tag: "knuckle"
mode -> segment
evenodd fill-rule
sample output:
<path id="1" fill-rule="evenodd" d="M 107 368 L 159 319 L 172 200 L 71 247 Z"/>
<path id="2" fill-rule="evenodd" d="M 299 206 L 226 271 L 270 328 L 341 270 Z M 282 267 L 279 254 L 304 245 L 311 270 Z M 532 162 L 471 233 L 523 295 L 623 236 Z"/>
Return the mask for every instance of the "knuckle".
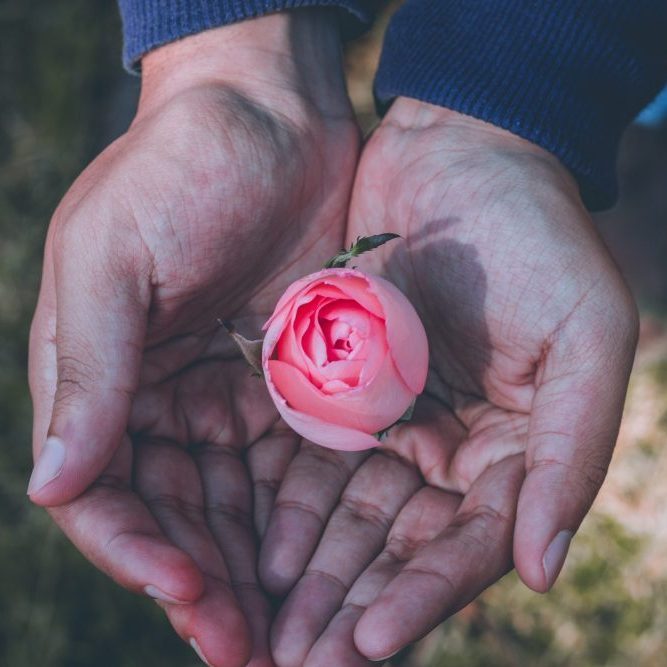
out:
<path id="1" fill-rule="evenodd" d="M 428 540 L 422 539 L 416 539 L 406 535 L 398 534 L 394 534 L 388 541 L 385 551 L 392 559 L 400 563 L 407 562 L 424 546 L 428 543 Z"/>
<path id="2" fill-rule="evenodd" d="M 318 446 L 307 445 L 302 448 L 307 457 L 308 461 L 313 464 L 314 468 L 318 471 L 321 467 L 325 467 L 330 471 L 345 480 L 348 479 L 354 470 L 354 466 L 350 465 L 345 456 L 340 452 L 323 448 Z"/>
<path id="3" fill-rule="evenodd" d="M 464 523 L 476 522 L 490 530 L 495 528 L 498 524 L 507 524 L 512 522 L 512 518 L 507 516 L 490 505 L 486 504 L 481 504 L 470 510 L 459 514 L 458 519 Z"/>
<path id="4" fill-rule="evenodd" d="M 393 519 L 385 513 L 378 505 L 356 498 L 348 496 L 343 496 L 340 502 L 340 506 L 347 515 L 354 520 L 368 524 L 383 532 L 388 530 Z"/>
<path id="5" fill-rule="evenodd" d="M 588 452 L 581 457 L 580 463 L 572 464 L 548 458 L 535 460 L 530 467 L 529 472 L 536 470 L 544 470 L 548 476 L 554 480 L 551 484 L 554 492 L 561 496 L 565 494 L 573 498 L 576 502 L 590 508 L 607 474 L 608 462 L 608 456 L 603 457 L 599 452 Z"/>
<path id="6" fill-rule="evenodd" d="M 256 479 L 253 483 L 256 489 L 264 490 L 274 495 L 277 494 L 281 484 L 281 479 L 277 478 L 272 478 L 268 477 L 266 478 L 262 478 Z"/>
<path id="7" fill-rule="evenodd" d="M 94 386 L 96 375 L 94 367 L 91 363 L 85 361 L 78 356 L 66 355 L 61 355 L 58 359 L 58 368 L 57 389 L 55 399 L 55 404 L 66 403 L 82 393 L 88 392 Z"/>
<path id="8" fill-rule="evenodd" d="M 253 524 L 250 513 L 237 505 L 230 503 L 217 502 L 205 505 L 205 514 L 209 520 L 229 524 L 235 524 L 245 528 L 251 529 Z"/>
<path id="9" fill-rule="evenodd" d="M 349 587 L 350 586 L 337 575 L 331 572 L 325 570 L 312 568 L 305 571 L 305 576 L 316 578 L 333 584 L 335 588 L 341 589 L 346 593 Z"/>
<path id="10" fill-rule="evenodd" d="M 443 597 L 454 596 L 457 590 L 457 587 L 452 578 L 445 572 L 439 571 L 431 567 L 419 566 L 417 564 L 408 565 L 402 570 L 401 575 L 411 575 L 416 577 L 429 579 L 433 581 L 439 589 L 444 589 Z"/>
<path id="11" fill-rule="evenodd" d="M 316 507 L 313 506 L 306 502 L 300 501 L 296 499 L 283 499 L 279 498 L 274 505 L 274 513 L 276 510 L 291 511 L 295 511 L 300 512 L 315 520 L 319 524 L 323 525 L 326 523 L 324 518 L 320 514 Z"/>
<path id="12" fill-rule="evenodd" d="M 152 510 L 170 515 L 176 515 L 184 517 L 194 524 L 202 524 L 204 520 L 204 508 L 177 495 L 169 493 L 158 493 L 145 498 L 146 502 Z"/>

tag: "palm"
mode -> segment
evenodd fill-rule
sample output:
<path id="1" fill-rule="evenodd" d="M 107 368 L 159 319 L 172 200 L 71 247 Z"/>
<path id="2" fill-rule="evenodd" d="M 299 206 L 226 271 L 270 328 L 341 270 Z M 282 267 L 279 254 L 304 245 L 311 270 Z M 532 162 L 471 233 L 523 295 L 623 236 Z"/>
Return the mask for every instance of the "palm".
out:
<path id="1" fill-rule="evenodd" d="M 144 279 L 145 305 L 107 302 L 108 316 L 124 346 L 128 371 L 138 364 L 137 385 L 119 387 L 132 395 L 130 405 L 92 405 L 96 430 L 112 432 L 102 461 L 79 461 L 83 472 L 95 466 L 102 472 L 90 488 L 70 504 L 51 510 L 58 523 L 95 563 L 129 588 L 140 588 L 148 581 L 193 603 L 164 605 L 177 631 L 187 640 L 195 636 L 208 660 L 222 663 L 243 655 L 248 643 L 235 595 L 252 629 L 253 664 L 271 664 L 267 647 L 269 608 L 255 576 L 256 544 L 272 503 L 272 492 L 291 456 L 294 438 L 277 424 L 277 415 L 266 392 L 216 321 L 229 318 L 248 336 L 258 335 L 278 296 L 291 281 L 317 267 L 342 240 L 344 216 L 356 158 L 357 130 L 349 118 L 313 124 L 305 134 L 281 115 L 272 116 L 230 90 L 200 90 L 164 111 L 141 121 L 91 165 L 61 205 L 47 245 L 44 284 L 33 331 L 33 390 L 36 396 L 36 442 L 43 440 L 53 406 L 54 342 L 51 331 L 58 317 L 52 279 L 54 246 L 69 243 L 65 261 L 72 269 L 55 268 L 64 295 L 81 293 L 81 256 L 97 253 L 95 240 L 105 227 L 89 227 L 116 178 L 125 182 L 123 205 L 104 209 L 111 221 L 120 226 L 125 247 L 132 247 L 134 271 Z M 86 383 L 92 370 L 60 349 L 59 375 L 77 386 Z M 88 259 L 96 266 L 87 289 L 127 263 L 119 250 L 119 256 Z M 72 471 L 72 486 L 85 484 Z"/>
<path id="2" fill-rule="evenodd" d="M 429 337 L 431 365 L 426 391 L 418 401 L 414 421 L 394 429 L 386 445 L 358 466 L 338 503 L 320 510 L 320 519 L 328 522 L 314 553 L 298 559 L 303 573 L 277 619 L 272 640 L 280 667 L 327 664 L 366 665 L 415 640 L 506 572 L 514 559 L 526 583 L 542 591 L 551 584 L 542 566 L 542 554 L 559 528 L 575 529 L 602 482 L 611 447 L 592 447 L 597 439 L 613 441 L 628 368 L 627 342 L 617 366 L 604 369 L 603 350 L 623 349 L 609 332 L 615 324 L 631 330 L 632 316 L 624 308 L 623 286 L 583 212 L 567 175 L 538 149 L 517 147 L 501 133 L 465 124 L 409 130 L 392 123 L 391 113 L 365 148 L 355 185 L 347 237 L 397 231 L 404 239 L 363 258 L 362 268 L 385 274 L 408 295 L 423 319 Z M 279 577 L 267 567 L 266 584 L 278 588 Z M 610 384 L 609 395 L 598 386 L 601 372 Z M 269 526 L 267 537 L 287 550 Z M 281 489 L 276 505 L 290 506 Z M 286 474 L 286 486 L 297 463 L 300 453 Z"/>

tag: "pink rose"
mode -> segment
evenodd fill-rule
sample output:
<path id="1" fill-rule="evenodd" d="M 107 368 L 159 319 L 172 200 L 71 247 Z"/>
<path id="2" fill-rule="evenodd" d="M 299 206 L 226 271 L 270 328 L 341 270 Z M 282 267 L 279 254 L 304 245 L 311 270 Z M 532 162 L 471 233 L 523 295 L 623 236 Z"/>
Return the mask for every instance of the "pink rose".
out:
<path id="1" fill-rule="evenodd" d="M 266 333 L 262 349 L 262 366 L 271 396 L 285 422 L 302 436 L 319 445 L 340 450 L 363 450 L 380 444 L 374 434 L 390 426 L 404 414 L 425 386 L 428 363 L 428 345 L 423 325 L 409 301 L 393 284 L 381 278 L 345 268 L 324 269 L 301 279 L 289 287 L 279 301 L 273 314 L 264 326 Z"/>

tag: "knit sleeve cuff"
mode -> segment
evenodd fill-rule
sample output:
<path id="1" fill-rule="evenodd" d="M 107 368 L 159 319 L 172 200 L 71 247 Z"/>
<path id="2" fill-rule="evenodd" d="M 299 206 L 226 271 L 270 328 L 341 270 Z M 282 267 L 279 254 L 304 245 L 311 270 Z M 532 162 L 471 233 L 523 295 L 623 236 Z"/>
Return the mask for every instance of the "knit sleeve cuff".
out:
<path id="1" fill-rule="evenodd" d="M 526 0 L 407 0 L 388 26 L 374 90 L 378 107 L 382 113 L 396 96 L 407 96 L 455 110 L 511 131 L 555 154 L 577 179 L 584 202 L 593 210 L 608 207 L 616 198 L 615 159 L 622 130 L 657 92 L 667 77 L 667 52 L 664 47 L 667 30 L 667 4 L 662 0 Z"/>
<path id="2" fill-rule="evenodd" d="M 342 29 L 347 36 L 356 36 L 372 21 L 372 13 L 367 0 L 118 0 L 123 24 L 124 45 L 123 52 L 123 64 L 129 72 L 138 72 L 141 57 L 150 50 L 177 39 L 209 29 L 284 10 L 308 7 L 330 7 L 340 9 Z"/>

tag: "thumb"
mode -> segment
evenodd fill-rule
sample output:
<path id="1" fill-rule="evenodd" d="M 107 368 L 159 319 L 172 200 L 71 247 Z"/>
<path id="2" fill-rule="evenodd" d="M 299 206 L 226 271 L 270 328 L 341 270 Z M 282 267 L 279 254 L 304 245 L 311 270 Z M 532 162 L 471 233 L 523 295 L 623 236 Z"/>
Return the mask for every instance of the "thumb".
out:
<path id="1" fill-rule="evenodd" d="M 54 255 L 56 294 L 56 343 L 57 381 L 50 424 L 45 442 L 36 444 L 36 462 L 28 487 L 29 497 L 37 504 L 51 506 L 70 502 L 92 483 L 105 469 L 120 445 L 126 431 L 132 398 L 137 389 L 150 297 L 149 280 L 142 285 L 138 277 L 142 273 L 127 261 L 110 261 L 108 250 L 96 248 L 79 237 L 72 244 L 54 243 Z"/>
<path id="2" fill-rule="evenodd" d="M 530 588 L 543 593 L 553 585 L 565 560 L 571 538 L 590 508 L 605 477 L 617 435 L 636 341 L 636 325 L 632 310 L 628 308 L 624 316 L 612 326 L 594 327 L 588 331 L 566 326 L 547 354 L 542 369 L 543 375 L 532 406 L 526 457 L 527 474 L 519 498 L 514 540 L 514 560 L 519 575 Z"/>

